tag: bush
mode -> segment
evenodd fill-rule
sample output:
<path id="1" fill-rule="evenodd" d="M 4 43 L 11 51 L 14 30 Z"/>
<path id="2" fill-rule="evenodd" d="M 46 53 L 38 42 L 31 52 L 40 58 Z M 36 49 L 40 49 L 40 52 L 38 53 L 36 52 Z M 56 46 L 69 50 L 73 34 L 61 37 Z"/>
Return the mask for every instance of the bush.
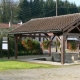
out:
<path id="1" fill-rule="evenodd" d="M 60 46 L 60 42 L 58 41 L 56 42 L 55 40 L 54 43 L 55 47 L 57 45 L 59 48 Z"/>
<path id="2" fill-rule="evenodd" d="M 33 41 L 33 45 L 34 45 L 33 49 L 40 49 L 40 43 L 38 41 L 34 40 Z"/>
<path id="3" fill-rule="evenodd" d="M 25 49 L 26 49 L 28 54 L 42 54 L 42 51 L 40 47 L 40 43 L 38 41 L 30 39 L 24 39 L 23 41 L 22 39 L 22 44 Z"/>
<path id="4" fill-rule="evenodd" d="M 43 41 L 42 44 L 43 49 L 48 49 L 48 48 L 50 41 L 46 40 L 48 41 Z"/>
<path id="5" fill-rule="evenodd" d="M 74 41 L 68 43 L 68 48 L 71 50 L 76 50 L 77 46 L 76 42 Z"/>
<path id="6" fill-rule="evenodd" d="M 32 40 L 30 39 L 26 39 L 22 40 L 22 42 L 23 47 L 25 47 L 27 51 L 28 50 L 32 50 L 34 45 L 33 44 Z"/>

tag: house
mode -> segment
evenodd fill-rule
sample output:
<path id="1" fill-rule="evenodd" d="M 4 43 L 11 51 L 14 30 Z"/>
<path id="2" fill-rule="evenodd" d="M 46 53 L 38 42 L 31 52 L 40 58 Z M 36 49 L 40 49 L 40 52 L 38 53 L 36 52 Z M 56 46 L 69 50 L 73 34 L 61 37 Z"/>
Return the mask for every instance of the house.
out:
<path id="1" fill-rule="evenodd" d="M 9 27 L 11 26 L 7 23 L 0 23 L 0 35 L 4 34 L 4 36 L 6 36 L 10 30 L 11 30 L 20 26 L 20 24 L 12 24 L 12 27 Z"/>
<path id="2" fill-rule="evenodd" d="M 8 23 L 0 23 L 0 30 L 1 28 L 4 29 L 9 29 L 10 27 Z M 12 27 L 16 28 L 17 27 L 21 25 L 19 24 L 12 24 Z"/>

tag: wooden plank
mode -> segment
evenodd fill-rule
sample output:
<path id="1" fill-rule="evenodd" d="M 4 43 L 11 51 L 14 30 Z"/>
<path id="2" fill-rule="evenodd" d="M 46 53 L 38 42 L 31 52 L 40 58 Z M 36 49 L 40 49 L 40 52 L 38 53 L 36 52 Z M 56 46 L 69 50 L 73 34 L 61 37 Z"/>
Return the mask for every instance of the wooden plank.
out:
<path id="1" fill-rule="evenodd" d="M 61 64 L 64 64 L 65 62 L 65 36 L 61 36 Z"/>

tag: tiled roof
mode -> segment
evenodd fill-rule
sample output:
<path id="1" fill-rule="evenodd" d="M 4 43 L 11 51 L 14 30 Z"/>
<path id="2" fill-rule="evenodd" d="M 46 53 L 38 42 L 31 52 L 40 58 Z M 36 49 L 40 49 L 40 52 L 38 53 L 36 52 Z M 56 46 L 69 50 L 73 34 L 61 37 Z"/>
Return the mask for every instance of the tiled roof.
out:
<path id="1" fill-rule="evenodd" d="M 45 31 L 49 31 L 53 30 L 54 31 L 63 31 L 64 28 L 68 26 L 72 23 L 73 23 L 80 18 L 80 13 L 74 13 L 76 14 L 71 14 L 59 16 L 48 17 L 42 18 L 31 19 L 31 20 L 25 23 L 19 27 L 9 32 L 14 34 L 21 33 L 27 33 L 38 32 L 42 31 L 40 32 Z"/>
<path id="2" fill-rule="evenodd" d="M 9 25 L 10 24 L 4 23 L 0 23 L 0 28 L 5 28 L 3 29 L 7 28 L 10 28 Z M 21 25 L 17 24 L 13 24 L 11 25 L 15 28 Z"/>

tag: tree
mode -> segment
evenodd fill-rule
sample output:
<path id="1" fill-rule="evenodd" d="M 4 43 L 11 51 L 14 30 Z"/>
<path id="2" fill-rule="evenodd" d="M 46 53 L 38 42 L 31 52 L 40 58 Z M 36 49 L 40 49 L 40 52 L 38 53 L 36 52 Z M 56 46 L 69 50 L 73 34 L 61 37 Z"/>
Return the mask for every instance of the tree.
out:
<path id="1" fill-rule="evenodd" d="M 10 18 L 13 18 L 14 15 L 11 16 L 11 11 L 13 14 L 14 10 L 16 3 L 15 4 L 14 0 L 1 0 L 0 9 L 1 10 L 0 17 L 0 22 L 8 22 L 12 19 Z"/>
<path id="2" fill-rule="evenodd" d="M 18 18 L 24 22 L 28 21 L 31 15 L 30 6 L 28 1 L 26 0 L 22 0 L 24 1 L 20 1 L 19 5 Z"/>
<path id="3" fill-rule="evenodd" d="M 58 5 L 58 15 L 70 14 L 74 13 L 78 13 L 78 9 L 75 4 L 68 2 L 67 0 L 65 1 L 64 2 L 59 0 Z"/>
<path id="4" fill-rule="evenodd" d="M 41 11 L 40 4 L 39 0 L 34 0 L 33 3 L 33 12 L 32 13 L 34 17 L 38 17 L 39 14 L 40 16 Z"/>
<path id="5" fill-rule="evenodd" d="M 45 7 L 44 9 L 45 4 L 44 0 L 40 0 L 39 5 L 40 3 L 40 11 L 39 15 L 40 13 L 39 17 L 45 17 Z"/>
<path id="6" fill-rule="evenodd" d="M 55 12 L 56 12 L 55 6 L 56 7 L 55 1 L 51 0 L 46 0 L 45 7 L 46 13 L 45 11 L 45 16 L 48 16 L 46 17 L 51 16 L 52 16 L 56 14 Z"/>
<path id="7" fill-rule="evenodd" d="M 18 20 L 23 20 L 21 21 L 25 22 L 31 19 L 32 18 L 44 17 L 55 16 L 56 14 L 56 1 L 54 0 L 19 0 L 19 1 L 16 7 L 14 8 L 13 9 L 13 15 L 17 15 Z M 80 10 L 75 4 L 68 2 L 68 0 L 62 1 L 63 0 L 58 0 L 58 15 L 62 15 L 67 14 L 79 12 Z M 10 13 L 8 10 L 9 14 L 10 16 Z M 4 15 L 3 19 L 5 17 Z M 2 0 L 5 1 L 6 1 L 6 0 Z M 1 16 L 0 18 L 2 18 Z M 7 0 L 8 1 L 10 0 Z M 5 8 L 4 9 L 5 11 Z"/>
<path id="8" fill-rule="evenodd" d="M 78 9 L 75 3 L 73 3 L 75 4 L 71 3 L 69 9 L 70 13 L 78 13 Z"/>

